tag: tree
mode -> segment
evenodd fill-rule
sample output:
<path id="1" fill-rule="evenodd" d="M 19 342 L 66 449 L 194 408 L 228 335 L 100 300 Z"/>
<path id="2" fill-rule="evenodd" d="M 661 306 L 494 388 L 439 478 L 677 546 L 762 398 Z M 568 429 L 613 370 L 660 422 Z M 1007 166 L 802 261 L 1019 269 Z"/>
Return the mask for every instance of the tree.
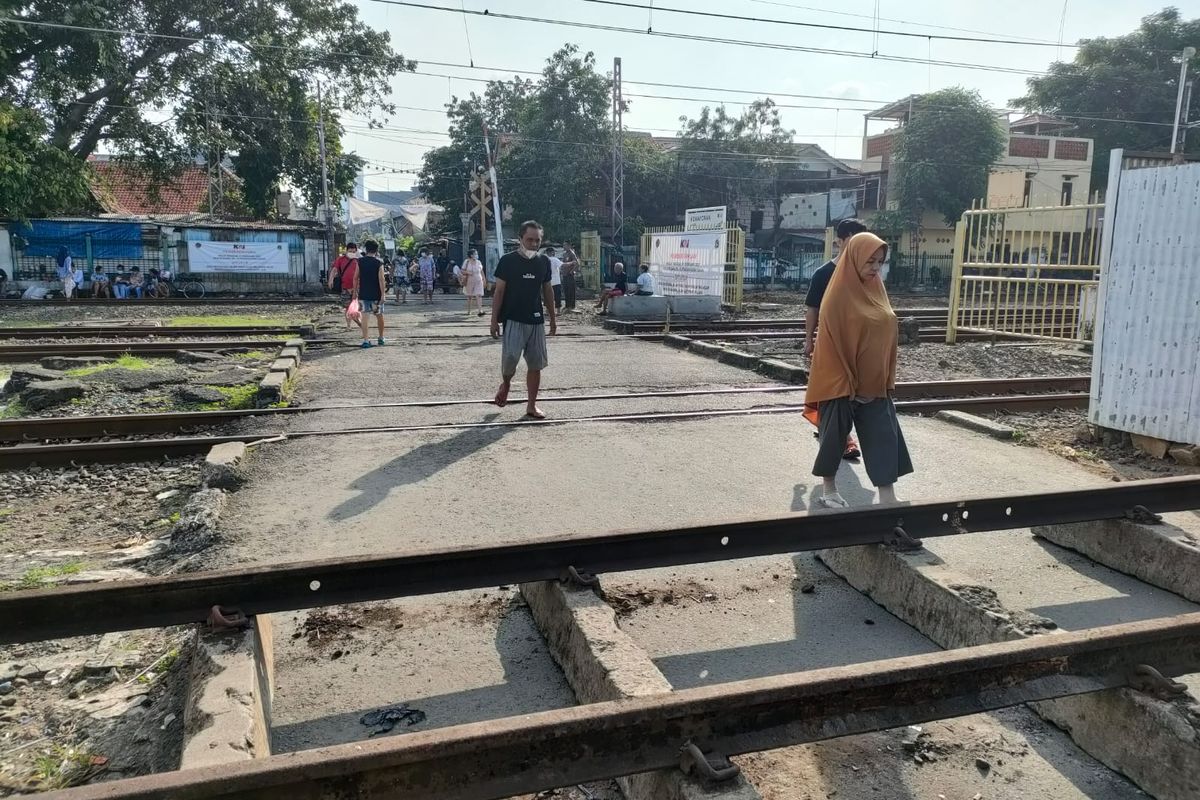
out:
<path id="1" fill-rule="evenodd" d="M 328 93 L 328 108 L 363 113 L 374 119 L 394 110 L 388 101 L 390 75 L 414 65 L 391 50 L 388 34 L 362 25 L 354 5 L 332 0 L 264 0 L 252 4 L 200 0 L 183 4 L 160 0 L 134 0 L 124 3 L 95 3 L 84 0 L 33 0 L 13 8 L 9 15 L 31 23 L 48 22 L 67 26 L 0 23 L 0 97 L 47 120 L 49 145 L 81 162 L 102 146 L 141 165 L 163 179 L 198 152 L 211 156 L 231 154 L 246 185 L 247 203 L 261 212 L 281 180 L 292 181 L 308 194 L 313 168 L 310 145 L 315 139 L 315 79 L 322 78 Z M 338 151 L 340 127 L 328 125 L 327 138 Z M 337 160 L 333 166 L 338 179 L 353 162 Z"/>
<path id="2" fill-rule="evenodd" d="M 1115 148 L 1168 152 L 1177 94 L 1181 52 L 1186 45 L 1200 45 L 1200 17 L 1186 22 L 1175 7 L 1144 17 L 1138 29 L 1121 37 L 1086 40 L 1078 50 L 1072 62 L 1054 62 L 1045 76 L 1029 78 L 1027 94 L 1011 102 L 1026 111 L 1065 116 L 1076 125 L 1076 135 L 1095 139 L 1092 185 L 1100 188 L 1107 183 L 1108 166 L 1107 153 Z M 1187 152 L 1200 153 L 1200 137 L 1194 136 L 1187 143 Z"/>
<path id="3" fill-rule="evenodd" d="M 681 118 L 680 173 L 688 206 L 733 205 L 740 199 L 771 203 L 775 221 L 771 246 L 777 242 L 782 219 L 780 212 L 782 198 L 789 188 L 790 164 L 794 159 L 793 131 L 783 128 L 775 103 L 769 98 L 752 102 L 740 116 L 730 116 L 724 106 L 703 109 L 696 119 Z"/>
<path id="4" fill-rule="evenodd" d="M 914 99 L 909 120 L 896 137 L 892 160 L 896 165 L 893 189 L 899 206 L 916 230 L 925 211 L 939 212 L 951 226 L 970 205 L 972 200 L 985 196 L 990 169 L 1000 158 L 1006 146 L 1006 135 L 995 112 L 975 92 L 958 87 L 926 94 Z"/>
<path id="5" fill-rule="evenodd" d="M 0 218 L 26 219 L 63 210 L 85 210 L 90 204 L 90 196 L 84 166 L 66 153 L 46 143 L 47 129 L 44 121 L 31 111 L 17 108 L 0 100 Z"/>

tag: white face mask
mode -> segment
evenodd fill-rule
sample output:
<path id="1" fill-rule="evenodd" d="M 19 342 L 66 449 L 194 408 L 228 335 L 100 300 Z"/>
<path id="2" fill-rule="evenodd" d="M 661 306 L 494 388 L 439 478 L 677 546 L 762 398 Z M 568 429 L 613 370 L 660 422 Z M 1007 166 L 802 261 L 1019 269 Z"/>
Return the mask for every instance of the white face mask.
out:
<path id="1" fill-rule="evenodd" d="M 535 249 L 528 249 L 523 246 L 521 248 L 521 252 L 524 257 L 528 259 L 531 259 L 538 255 L 538 251 Z"/>

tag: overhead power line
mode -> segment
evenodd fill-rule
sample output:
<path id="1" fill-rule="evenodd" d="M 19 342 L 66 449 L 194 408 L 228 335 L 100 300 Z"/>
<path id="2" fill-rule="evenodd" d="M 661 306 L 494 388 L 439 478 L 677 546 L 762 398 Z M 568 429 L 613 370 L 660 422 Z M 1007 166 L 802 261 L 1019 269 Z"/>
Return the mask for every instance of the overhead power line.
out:
<path id="1" fill-rule="evenodd" d="M 654 11 L 690 16 L 808 28 L 912 38 L 927 40 L 935 39 L 964 42 L 1046 47 L 1079 47 L 1080 45 L 1052 42 L 1026 41 L 1007 39 L 988 38 L 889 30 L 876 28 L 869 30 L 859 27 L 834 25 L 772 18 L 764 18 L 695 10 L 656 6 Z M 650 6 L 616 0 L 580 0 L 584 2 L 601 5 L 621 7 L 645 11 L 650 10 Z"/>
<path id="2" fill-rule="evenodd" d="M 369 0 L 376 3 L 440 12 L 472 15 L 507 20 L 654 37 L 678 40 L 711 43 L 751 48 L 841 56 L 902 63 L 922 64 L 1024 75 L 1044 75 L 1043 71 L 1031 70 L 995 65 L 917 58 L 869 52 L 819 48 L 768 42 L 749 41 L 668 31 L 660 31 L 584 22 L 501 13 L 488 10 L 478 11 L 397 0 Z"/>

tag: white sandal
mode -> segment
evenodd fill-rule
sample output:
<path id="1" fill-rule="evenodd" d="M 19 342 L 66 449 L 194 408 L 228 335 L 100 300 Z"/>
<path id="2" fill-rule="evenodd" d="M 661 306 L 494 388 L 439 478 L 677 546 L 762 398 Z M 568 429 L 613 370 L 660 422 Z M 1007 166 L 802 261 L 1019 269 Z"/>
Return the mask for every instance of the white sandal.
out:
<path id="1" fill-rule="evenodd" d="M 849 508 L 849 504 L 838 492 L 830 495 L 822 495 L 817 501 L 824 507 L 830 509 L 842 509 Z"/>

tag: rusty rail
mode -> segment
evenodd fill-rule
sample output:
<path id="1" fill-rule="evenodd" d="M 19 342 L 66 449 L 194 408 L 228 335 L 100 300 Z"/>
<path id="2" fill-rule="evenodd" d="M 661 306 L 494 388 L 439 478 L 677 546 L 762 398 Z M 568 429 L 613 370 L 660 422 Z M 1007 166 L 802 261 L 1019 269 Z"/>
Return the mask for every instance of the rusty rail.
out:
<path id="1" fill-rule="evenodd" d="M 1200 671 L 1200 613 L 1169 618 L 677 691 L 664 695 L 593 704 L 304 751 L 253 761 L 141 777 L 45 794 L 46 800 L 251 800 L 333 800 L 337 798 L 403 798 L 407 800 L 494 800 L 556 787 L 679 765 L 681 750 L 692 744 L 725 756 L 783 747 L 1128 685 L 1137 667 L 1148 663 L 1168 677 Z"/>
<path id="2" fill-rule="evenodd" d="M 618 532 L 579 537 L 548 536 L 511 544 L 378 556 L 331 559 L 156 578 L 0 594 L 0 644 L 204 621 L 214 605 L 236 607 L 250 615 L 563 578 L 573 569 L 594 574 L 703 563 L 837 547 L 895 542 L 899 527 L 912 539 L 1124 517 L 1138 507 L 1157 513 L 1200 508 L 1200 475 L 1102 485 L 1097 488 L 850 509 L 841 511 L 732 520 L 697 526 Z"/>

